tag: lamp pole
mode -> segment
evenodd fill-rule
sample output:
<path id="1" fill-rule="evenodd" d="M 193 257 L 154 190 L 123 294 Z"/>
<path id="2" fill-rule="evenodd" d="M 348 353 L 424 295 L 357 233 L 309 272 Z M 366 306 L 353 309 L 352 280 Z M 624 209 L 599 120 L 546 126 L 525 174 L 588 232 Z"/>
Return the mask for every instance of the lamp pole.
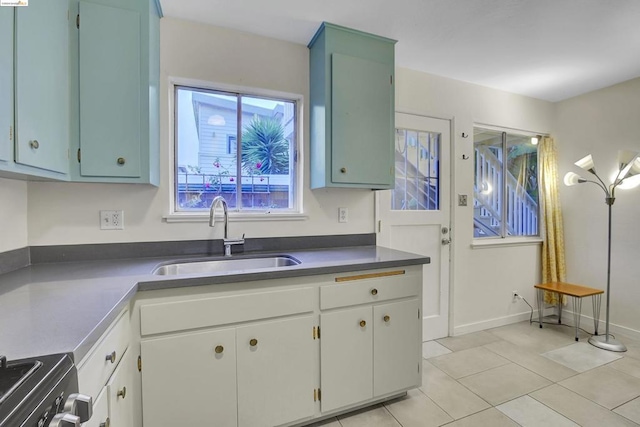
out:
<path id="1" fill-rule="evenodd" d="M 572 172 L 568 172 L 565 176 L 564 181 L 567 186 L 588 182 L 598 185 L 606 193 L 605 202 L 608 206 L 607 263 L 606 300 L 606 313 L 605 336 L 594 335 L 589 338 L 588 342 L 596 347 L 610 351 L 623 352 L 627 350 L 626 346 L 621 342 L 610 335 L 610 292 L 611 270 L 612 225 L 612 207 L 615 200 L 615 189 L 626 179 L 636 175 L 640 175 L 640 158 L 638 153 L 623 151 L 619 153 L 619 171 L 612 184 L 608 187 L 596 173 L 591 154 L 578 161 L 574 164 L 593 174 L 598 181 L 588 180 Z"/>

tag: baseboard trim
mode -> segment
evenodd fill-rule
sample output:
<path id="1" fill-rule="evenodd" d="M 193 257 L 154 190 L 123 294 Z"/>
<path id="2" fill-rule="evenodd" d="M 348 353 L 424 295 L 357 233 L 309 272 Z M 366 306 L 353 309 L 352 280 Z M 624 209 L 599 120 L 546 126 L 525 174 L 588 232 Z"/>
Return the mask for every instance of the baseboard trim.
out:
<path id="1" fill-rule="evenodd" d="M 634 340 L 640 340 L 640 330 L 633 329 L 618 324 L 610 323 L 610 334 L 622 334 Z M 590 332 L 593 331 L 594 320 L 592 316 L 581 314 L 580 319 L 580 327 Z M 562 323 L 572 326 L 575 326 L 573 312 L 574 311 L 563 309 L 562 314 Z M 598 326 L 598 331 L 599 335 L 604 335 L 606 326 L 605 320 L 600 319 Z M 557 314 L 554 308 L 551 314 Z"/>
<path id="2" fill-rule="evenodd" d="M 492 319 L 456 326 L 454 327 L 453 336 L 463 335 L 468 333 L 477 332 L 493 328 L 529 320 L 530 316 L 530 311 L 519 313 Z M 547 308 L 544 312 L 544 316 L 550 315 L 554 313 L 553 308 Z M 535 310 L 533 314 L 533 319 L 537 321 L 538 315 L 537 309 Z"/>

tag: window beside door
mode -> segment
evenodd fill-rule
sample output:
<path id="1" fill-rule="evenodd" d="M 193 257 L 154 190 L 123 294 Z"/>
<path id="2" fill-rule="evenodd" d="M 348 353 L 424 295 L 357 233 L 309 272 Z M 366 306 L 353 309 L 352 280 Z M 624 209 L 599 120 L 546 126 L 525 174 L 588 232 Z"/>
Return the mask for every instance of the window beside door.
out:
<path id="1" fill-rule="evenodd" d="M 531 134 L 519 134 L 512 131 L 505 131 L 474 127 L 475 172 L 474 185 L 474 238 L 505 238 L 511 236 L 539 236 L 538 159 L 537 144 L 533 143 Z"/>

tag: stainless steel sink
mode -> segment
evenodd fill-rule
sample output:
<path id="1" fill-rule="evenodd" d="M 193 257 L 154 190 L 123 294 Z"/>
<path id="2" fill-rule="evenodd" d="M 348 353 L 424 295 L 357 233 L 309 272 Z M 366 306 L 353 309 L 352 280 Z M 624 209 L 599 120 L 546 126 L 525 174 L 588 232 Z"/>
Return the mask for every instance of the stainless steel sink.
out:
<path id="1" fill-rule="evenodd" d="M 298 265 L 302 262 L 293 257 L 285 255 L 267 257 L 252 257 L 211 260 L 201 260 L 183 261 L 165 264 L 158 267 L 152 273 L 156 275 L 172 275 L 195 274 L 203 274 L 221 272 L 241 271 L 246 270 L 278 268 Z"/>

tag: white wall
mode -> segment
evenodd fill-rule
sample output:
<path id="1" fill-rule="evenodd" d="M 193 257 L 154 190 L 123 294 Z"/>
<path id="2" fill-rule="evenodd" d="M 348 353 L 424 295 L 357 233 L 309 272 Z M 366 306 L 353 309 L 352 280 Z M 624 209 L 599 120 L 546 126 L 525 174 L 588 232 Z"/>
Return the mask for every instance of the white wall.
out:
<path id="1" fill-rule="evenodd" d="M 568 171 L 583 172 L 572 163 L 588 154 L 592 154 L 598 172 L 608 184 L 617 166 L 616 158 L 618 149 L 640 150 L 640 78 L 629 81 L 561 102 L 557 106 L 557 119 L 554 132 L 556 136 L 559 150 L 559 168 L 562 176 Z M 602 190 L 591 184 L 583 184 L 575 187 L 561 187 L 561 200 L 565 221 L 565 240 L 569 281 L 606 290 L 607 224 L 607 207 Z M 611 327 L 621 326 L 629 332 L 640 335 L 640 317 L 637 312 L 640 299 L 640 264 L 638 260 L 640 253 L 640 187 L 632 190 L 618 190 L 613 208 L 611 296 Z M 583 314 L 591 316 L 591 304 L 583 304 Z M 600 318 L 605 319 L 605 304 L 604 299 Z"/>
<path id="2" fill-rule="evenodd" d="M 551 132 L 555 106 L 551 103 L 406 69 L 398 69 L 396 80 L 396 109 L 438 117 L 454 119 L 454 130 L 452 138 L 454 164 L 453 193 L 473 196 L 473 124 L 479 123 L 543 133 Z M 473 237 L 473 209 L 470 203 L 467 207 L 454 207 L 452 228 L 453 238 L 453 333 L 457 334 L 480 330 L 528 318 L 528 306 L 522 302 L 512 303 L 512 291 L 517 290 L 531 303 L 535 302 L 533 286 L 540 281 L 540 244 L 512 247 L 471 248 Z M 462 160 L 462 154 L 469 156 L 470 160 Z M 462 139 L 463 132 L 471 136 Z"/>
<path id="3" fill-rule="evenodd" d="M 309 68 L 308 49 L 304 46 L 192 22 L 163 18 L 161 23 L 161 183 L 158 189 L 149 186 L 53 183 L 29 183 L 29 245 L 71 244 L 109 242 L 207 239 L 221 236 L 220 230 L 211 231 L 206 222 L 168 224 L 161 219 L 169 210 L 169 160 L 170 140 L 169 76 L 301 94 L 308 100 L 308 84 Z M 231 235 L 246 233 L 247 237 L 365 233 L 373 232 L 373 193 L 366 190 L 309 190 L 309 174 L 304 172 L 304 211 L 309 215 L 306 221 L 236 222 L 230 225 Z M 99 231 L 98 211 L 103 209 L 124 209 L 125 231 Z M 338 223 L 338 207 L 349 207 L 349 223 Z M 309 130 L 305 124 L 303 153 L 308 151 Z M 308 113 L 304 113 L 303 123 L 308 123 Z M 308 156 L 304 156 L 306 171 L 308 167 Z"/>
<path id="4" fill-rule="evenodd" d="M 27 183 L 24 181 L 19 181 L 0 178 L 0 253 L 6 251 L 22 248 L 28 245 L 27 234 Z"/>

